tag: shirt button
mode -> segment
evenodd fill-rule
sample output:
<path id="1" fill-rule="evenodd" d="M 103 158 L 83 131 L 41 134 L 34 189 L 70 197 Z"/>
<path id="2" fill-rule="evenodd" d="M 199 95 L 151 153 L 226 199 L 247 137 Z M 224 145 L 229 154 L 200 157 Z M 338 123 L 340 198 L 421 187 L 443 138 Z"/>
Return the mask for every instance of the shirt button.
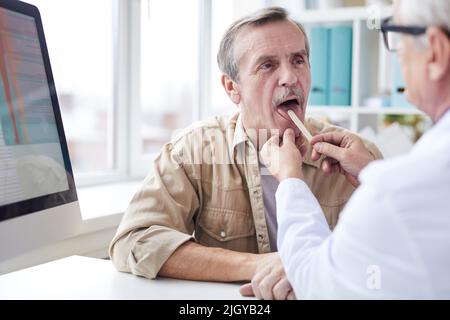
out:
<path id="1" fill-rule="evenodd" d="M 226 233 L 223 231 L 221 231 L 220 235 L 223 239 L 224 238 L 226 237 Z"/>
<path id="2" fill-rule="evenodd" d="M 256 236 L 258 237 L 258 241 L 260 241 L 261 242 L 264 238 L 263 234 L 260 233 Z"/>

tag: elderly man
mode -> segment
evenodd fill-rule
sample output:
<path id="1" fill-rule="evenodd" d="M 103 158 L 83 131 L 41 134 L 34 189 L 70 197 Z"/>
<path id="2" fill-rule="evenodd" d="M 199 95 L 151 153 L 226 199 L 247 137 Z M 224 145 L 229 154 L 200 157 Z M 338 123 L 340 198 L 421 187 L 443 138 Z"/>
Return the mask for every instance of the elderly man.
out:
<path id="1" fill-rule="evenodd" d="M 279 136 L 288 128 L 295 127 L 286 113 L 292 109 L 300 119 L 304 118 L 310 84 L 309 45 L 303 27 L 289 19 L 282 8 L 269 8 L 234 23 L 224 35 L 218 55 L 218 63 L 223 73 L 222 80 L 223 87 L 233 103 L 239 106 L 239 113 L 230 118 L 218 117 L 190 127 L 163 147 L 154 164 L 153 169 L 133 199 L 110 246 L 110 256 L 117 269 L 153 279 L 158 275 L 174 278 L 213 281 L 253 281 L 257 297 L 283 299 L 293 296 L 278 255 L 276 239 L 277 231 L 274 194 L 278 183 L 271 175 L 265 174 L 259 163 L 258 151 L 273 129 Z M 310 159 L 311 149 L 305 153 L 303 171 L 305 179 L 319 201 L 331 229 L 337 222 L 339 213 L 354 190 L 353 186 L 337 173 L 328 178 L 320 169 L 320 162 Z M 313 134 L 340 130 L 311 120 L 306 123 Z M 366 141 L 365 146 L 373 159 L 382 157 L 377 148 Z M 306 148 L 297 128 L 297 145 L 301 150 Z M 242 294 L 252 294 L 251 290 L 244 288 Z"/>
<path id="2" fill-rule="evenodd" d="M 450 299 L 450 207 L 448 201 L 450 194 L 450 3 L 446 0 L 403 0 L 395 2 L 395 19 L 386 20 L 382 28 L 388 50 L 398 52 L 407 88 L 406 96 L 433 120 L 434 126 L 418 142 L 410 153 L 388 161 L 376 161 L 366 167 L 371 157 L 363 146 L 360 139 L 352 134 L 335 132 L 313 137 L 314 153 L 306 159 L 317 159 L 320 154 L 328 156 L 326 171 L 338 171 L 352 179 L 358 179 L 361 183 L 342 213 L 342 217 L 332 234 L 329 228 L 322 210 L 297 163 L 302 162 L 302 156 L 295 146 L 293 131 L 286 130 L 282 146 L 275 142 L 276 138 L 269 140 L 262 149 L 263 162 L 268 164 L 269 169 L 281 182 L 276 193 L 278 221 L 278 243 L 282 260 L 297 297 L 302 298 L 313 298 Z M 284 166 L 276 166 L 276 160 Z"/>

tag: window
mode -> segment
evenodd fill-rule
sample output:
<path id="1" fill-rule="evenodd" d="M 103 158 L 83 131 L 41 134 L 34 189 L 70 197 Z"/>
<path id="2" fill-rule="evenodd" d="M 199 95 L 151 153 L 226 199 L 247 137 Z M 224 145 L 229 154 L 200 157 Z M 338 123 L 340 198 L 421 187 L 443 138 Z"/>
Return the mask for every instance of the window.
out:
<path id="1" fill-rule="evenodd" d="M 172 0 L 141 0 L 141 48 L 140 52 L 141 62 L 141 70 L 140 94 L 141 100 L 140 135 L 142 143 L 141 150 L 144 155 L 153 154 L 159 151 L 162 145 L 168 142 L 177 129 L 184 128 L 193 122 L 194 108 L 199 107 L 196 105 L 198 45 L 199 23 L 199 0 L 186 1 Z"/>
<path id="2" fill-rule="evenodd" d="M 113 2 L 109 0 L 99 0 L 86 2 L 74 0 L 29 0 L 29 2 L 37 6 L 41 13 L 48 48 L 68 144 L 72 165 L 76 176 L 83 174 L 115 169 L 114 156 L 114 147 L 110 130 L 112 125 L 113 99 Z"/>
<path id="3" fill-rule="evenodd" d="M 230 112 L 231 111 L 235 111 L 236 108 L 226 94 L 224 89 L 221 84 L 220 78 L 222 74 L 217 63 L 217 55 L 222 37 L 226 30 L 233 21 L 233 1 L 212 0 L 212 6 L 211 21 L 212 27 L 211 38 L 211 103 L 212 105 L 209 110 L 207 106 L 207 114 L 214 114 L 216 115 Z"/>
<path id="4" fill-rule="evenodd" d="M 72 163 L 78 186 L 126 179 L 130 177 L 141 178 L 151 170 L 152 159 L 177 131 L 200 119 L 213 115 L 236 112 L 236 108 L 228 98 L 220 83 L 220 72 L 217 67 L 216 56 L 221 38 L 227 27 L 234 19 L 261 7 L 266 1 L 254 0 L 246 2 L 215 0 L 100 0 L 85 2 L 74 0 L 28 0 L 33 4 L 37 5 L 41 12 Z"/>

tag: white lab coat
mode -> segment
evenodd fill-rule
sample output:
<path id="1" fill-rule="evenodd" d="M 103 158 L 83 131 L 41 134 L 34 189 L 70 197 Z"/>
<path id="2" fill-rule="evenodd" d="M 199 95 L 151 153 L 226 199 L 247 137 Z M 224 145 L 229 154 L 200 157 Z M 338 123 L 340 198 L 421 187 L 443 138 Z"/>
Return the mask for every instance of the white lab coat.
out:
<path id="1" fill-rule="evenodd" d="M 422 137 L 408 154 L 389 160 L 376 161 L 367 166 L 360 174 L 361 185 L 355 192 L 341 214 L 339 223 L 331 233 L 320 206 L 306 184 L 298 179 L 288 179 L 281 182 L 276 193 L 278 227 L 278 248 L 288 277 L 298 298 L 311 299 L 429 299 L 450 298 L 450 110 Z"/>

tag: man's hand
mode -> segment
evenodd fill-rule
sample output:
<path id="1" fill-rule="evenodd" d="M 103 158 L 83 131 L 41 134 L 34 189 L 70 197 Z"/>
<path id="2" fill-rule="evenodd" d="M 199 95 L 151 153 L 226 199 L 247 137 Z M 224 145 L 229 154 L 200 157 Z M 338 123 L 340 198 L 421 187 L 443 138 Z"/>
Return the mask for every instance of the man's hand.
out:
<path id="1" fill-rule="evenodd" d="M 357 187 L 360 184 L 357 178 L 361 170 L 370 162 L 374 160 L 374 156 L 366 149 L 362 141 L 357 135 L 347 132 L 331 132 L 314 136 L 311 142 L 313 149 L 311 159 L 315 161 L 319 159 L 322 154 L 326 156 L 322 163 L 321 169 L 327 174 L 338 172 L 344 175 L 353 186 Z"/>
<path id="2" fill-rule="evenodd" d="M 284 131 L 282 146 L 280 146 L 279 136 L 272 136 L 263 146 L 260 153 L 260 157 L 262 162 L 274 177 L 279 181 L 288 178 L 297 178 L 302 179 L 303 177 L 301 168 L 303 160 L 302 154 L 305 154 L 306 150 L 306 146 L 303 145 L 303 137 L 295 138 L 294 131 L 289 128 Z"/>
<path id="3" fill-rule="evenodd" d="M 263 254 L 259 255 L 260 259 L 257 261 L 258 265 L 256 272 L 250 283 L 241 286 L 240 293 L 244 296 L 254 296 L 259 299 L 270 300 L 292 300 L 296 299 L 295 295 L 290 284 L 287 279 L 285 272 L 280 259 L 278 253 L 274 252 L 275 253 Z"/>

